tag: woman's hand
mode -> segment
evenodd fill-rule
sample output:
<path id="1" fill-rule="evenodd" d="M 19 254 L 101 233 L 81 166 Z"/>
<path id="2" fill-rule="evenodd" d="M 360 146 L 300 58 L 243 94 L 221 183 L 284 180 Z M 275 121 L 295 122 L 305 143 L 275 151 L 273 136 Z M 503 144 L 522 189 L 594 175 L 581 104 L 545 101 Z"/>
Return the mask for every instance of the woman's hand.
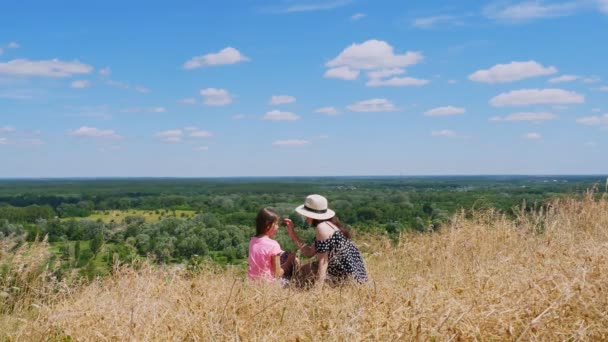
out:
<path id="1" fill-rule="evenodd" d="M 297 245 L 299 241 L 299 239 L 295 233 L 294 229 L 294 225 L 291 219 L 287 218 L 284 218 L 283 221 L 287 227 L 287 231 L 289 236 L 292 240 Z"/>

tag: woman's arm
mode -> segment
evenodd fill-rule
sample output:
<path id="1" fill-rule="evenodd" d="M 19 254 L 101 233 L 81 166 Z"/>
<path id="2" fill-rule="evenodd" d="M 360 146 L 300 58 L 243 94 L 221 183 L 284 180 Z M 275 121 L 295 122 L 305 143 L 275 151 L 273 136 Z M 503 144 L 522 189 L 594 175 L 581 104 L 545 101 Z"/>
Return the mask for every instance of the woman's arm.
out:
<path id="1" fill-rule="evenodd" d="M 280 261 L 280 254 L 276 254 L 278 255 L 272 255 L 271 258 L 271 263 L 274 273 L 275 278 L 277 278 L 281 277 L 284 273 L 284 271 L 281 266 Z"/>
<path id="2" fill-rule="evenodd" d="M 313 257 L 316 253 L 316 249 L 314 245 L 307 245 L 300 240 L 296 234 L 293 226 L 293 222 L 289 219 L 285 218 L 284 221 L 287 226 L 288 234 L 291 239 L 299 250 L 308 258 Z"/>

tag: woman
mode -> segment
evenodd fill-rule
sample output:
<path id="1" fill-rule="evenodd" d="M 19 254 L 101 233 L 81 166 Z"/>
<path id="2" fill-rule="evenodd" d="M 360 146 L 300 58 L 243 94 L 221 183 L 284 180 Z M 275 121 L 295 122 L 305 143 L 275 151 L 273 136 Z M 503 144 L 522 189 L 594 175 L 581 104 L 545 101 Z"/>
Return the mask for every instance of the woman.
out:
<path id="1" fill-rule="evenodd" d="M 298 278 L 305 281 L 310 281 L 316 274 L 316 282 L 318 287 L 322 287 L 326 280 L 336 284 L 350 279 L 363 284 L 367 279 L 365 267 L 360 252 L 351 240 L 349 231 L 341 225 L 333 210 L 329 209 L 326 198 L 315 194 L 306 197 L 304 204 L 294 210 L 304 216 L 309 224 L 315 227 L 315 244 L 307 245 L 298 238 L 293 228 L 293 222 L 288 219 L 284 219 L 288 229 L 288 234 L 299 250 L 307 257 L 312 257 L 316 255 L 316 261 L 302 266 L 299 270 Z"/>

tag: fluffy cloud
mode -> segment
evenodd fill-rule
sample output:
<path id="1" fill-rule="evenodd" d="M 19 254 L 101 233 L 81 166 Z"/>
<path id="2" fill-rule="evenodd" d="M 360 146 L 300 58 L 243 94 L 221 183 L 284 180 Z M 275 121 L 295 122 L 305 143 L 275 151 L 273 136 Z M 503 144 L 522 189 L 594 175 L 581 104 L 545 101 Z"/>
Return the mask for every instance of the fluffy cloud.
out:
<path id="1" fill-rule="evenodd" d="M 5 145 L 9 144 L 9 142 L 8 138 L 0 137 L 0 145 Z"/>
<path id="2" fill-rule="evenodd" d="M 557 72 L 557 70 L 554 66 L 549 67 L 545 67 L 534 61 L 529 61 L 525 62 L 512 62 L 508 64 L 498 64 L 487 70 L 478 70 L 469 76 L 470 81 L 489 83 L 502 83 L 511 82 L 533 77 L 553 74 Z"/>
<path id="3" fill-rule="evenodd" d="M 134 88 L 137 92 L 142 93 L 149 93 L 150 91 L 151 90 L 147 88 L 142 86 L 135 86 Z"/>
<path id="4" fill-rule="evenodd" d="M 411 77 L 391 77 L 405 72 L 404 67 L 418 63 L 423 59 L 423 55 L 419 52 L 413 52 L 409 51 L 403 54 L 396 54 L 393 47 L 384 41 L 378 40 L 368 40 L 360 44 L 353 44 L 342 51 L 337 57 L 326 63 L 326 67 L 330 68 L 325 73 L 325 78 L 336 78 L 346 80 L 356 80 L 362 70 L 367 70 L 369 79 L 367 86 L 377 87 L 378 86 L 418 86 L 428 84 L 429 80 L 417 79 Z"/>
<path id="5" fill-rule="evenodd" d="M 10 49 L 15 49 L 20 47 L 21 46 L 17 43 L 15 42 L 11 42 L 7 44 L 6 47 Z"/>
<path id="6" fill-rule="evenodd" d="M 204 104 L 210 106 L 223 106 L 232 103 L 232 96 L 224 89 L 211 88 L 208 88 L 200 90 L 200 94 L 204 97 Z"/>
<path id="7" fill-rule="evenodd" d="M 608 92 L 608 86 L 603 86 L 598 89 L 601 91 Z"/>
<path id="8" fill-rule="evenodd" d="M 286 104 L 296 102 L 296 98 L 292 96 L 284 95 L 275 95 L 277 96 L 272 96 L 269 102 L 271 105 L 275 105 Z"/>
<path id="9" fill-rule="evenodd" d="M 183 134 L 182 130 L 177 129 L 175 130 L 168 130 L 159 132 L 154 136 L 160 140 L 166 142 L 176 143 L 177 142 L 181 142 Z"/>
<path id="10" fill-rule="evenodd" d="M 584 103 L 586 98 L 582 95 L 572 91 L 568 91 L 560 89 L 523 89 L 500 94 L 489 101 L 492 106 L 500 107 L 501 106 L 521 106 L 537 104 L 565 104 Z"/>
<path id="11" fill-rule="evenodd" d="M 314 11 L 329 10 L 340 7 L 344 6 L 353 1 L 351 0 L 335 0 L 331 1 L 321 1 L 305 3 L 301 2 L 287 7 L 283 9 L 279 10 L 279 12 L 284 13 L 309 12 Z"/>
<path id="12" fill-rule="evenodd" d="M 11 126 L 0 126 L 0 133 L 11 133 L 15 131 L 15 128 Z"/>
<path id="13" fill-rule="evenodd" d="M 343 67 L 332 68 L 327 70 L 324 75 L 325 78 L 334 78 L 346 80 L 353 80 L 357 79 L 360 72 L 359 70 L 355 70 L 350 68 L 347 66 L 341 66 Z"/>
<path id="14" fill-rule="evenodd" d="M 544 1 L 525 1 L 516 4 L 512 4 L 501 2 L 486 7 L 483 12 L 486 17 L 496 20 L 514 22 L 520 22 L 538 19 L 565 16 L 572 15 L 581 7 L 582 3 L 581 1 L 577 1 L 558 3 L 544 3 Z"/>
<path id="15" fill-rule="evenodd" d="M 113 130 L 103 130 L 93 127 L 83 126 L 79 128 L 70 132 L 70 136 L 81 137 L 90 137 L 94 138 L 113 139 L 119 139 L 123 138 Z"/>
<path id="16" fill-rule="evenodd" d="M 109 76 L 111 73 L 111 69 L 108 67 L 104 67 L 106 68 L 103 68 L 98 71 L 99 75 L 103 76 L 106 77 L 104 76 Z"/>
<path id="17" fill-rule="evenodd" d="M 417 18 L 410 24 L 414 27 L 422 29 L 430 29 L 437 26 L 442 25 L 457 25 L 462 23 L 455 17 L 447 15 L 440 15 L 436 16 Z"/>
<path id="18" fill-rule="evenodd" d="M 392 68 L 390 69 L 382 69 L 368 72 L 367 74 L 370 79 L 376 79 L 389 77 L 402 74 L 405 73 L 405 70 L 400 68 Z"/>
<path id="19" fill-rule="evenodd" d="M 183 64 L 183 69 L 193 69 L 212 66 L 234 64 L 242 62 L 249 61 L 249 58 L 241 54 L 237 49 L 231 47 L 227 47 L 216 53 L 211 53 L 204 55 L 194 57 Z"/>
<path id="20" fill-rule="evenodd" d="M 208 138 L 213 136 L 213 133 L 206 131 L 202 131 L 197 129 L 192 131 L 191 132 L 189 136 L 193 138 Z"/>
<path id="21" fill-rule="evenodd" d="M 300 119 L 301 118 L 297 115 L 293 113 L 289 112 L 285 112 L 277 110 L 273 110 L 268 112 L 264 115 L 263 120 L 274 121 L 295 121 Z"/>
<path id="22" fill-rule="evenodd" d="M 458 107 L 452 106 L 443 106 L 445 107 L 440 107 L 432 109 L 424 113 L 424 116 L 449 116 L 453 115 L 462 114 L 466 112 L 465 108 Z"/>
<path id="23" fill-rule="evenodd" d="M 289 139 L 287 140 L 282 140 L 274 141 L 272 144 L 275 146 L 287 147 L 294 146 L 302 146 L 310 144 L 310 141 L 298 139 Z"/>
<path id="24" fill-rule="evenodd" d="M 319 113 L 327 115 L 332 116 L 340 114 L 340 112 L 334 107 L 323 107 L 315 110 L 315 113 Z"/>
<path id="25" fill-rule="evenodd" d="M 427 84 L 431 81 L 428 80 L 409 77 L 395 77 L 388 79 L 380 79 L 374 78 L 369 80 L 366 85 L 371 87 L 388 86 L 422 86 Z"/>
<path id="26" fill-rule="evenodd" d="M 497 116 L 490 119 L 490 121 L 499 122 L 503 121 L 506 122 L 529 121 L 537 122 L 551 120 L 555 119 L 559 116 L 549 112 L 517 112 L 519 113 L 514 113 L 503 117 Z"/>
<path id="27" fill-rule="evenodd" d="M 525 138 L 523 139 L 534 140 L 538 140 L 542 138 L 541 134 L 533 132 L 529 133 L 528 133 L 523 136 Z"/>
<path id="28" fill-rule="evenodd" d="M 49 60 L 33 61 L 25 59 L 17 59 L 6 62 L 0 63 L 0 74 L 16 76 L 27 76 L 44 77 L 61 78 L 70 77 L 77 74 L 89 74 L 93 69 L 90 65 L 84 64 L 77 61 L 66 62 L 57 59 Z"/>
<path id="29" fill-rule="evenodd" d="M 575 75 L 563 75 L 561 76 L 549 79 L 548 83 L 560 83 L 576 81 L 576 80 L 580 79 L 580 77 Z"/>
<path id="30" fill-rule="evenodd" d="M 393 47 L 384 41 L 376 40 L 369 40 L 359 44 L 353 44 L 345 49 L 336 57 L 327 63 L 326 66 L 332 68 L 344 66 L 357 70 L 367 70 L 389 68 L 398 68 L 419 63 L 423 58 L 422 54 L 418 52 L 407 52 L 404 54 L 395 54 Z"/>
<path id="31" fill-rule="evenodd" d="M 599 125 L 608 127 L 608 114 L 605 114 L 601 116 L 593 116 L 580 118 L 576 120 L 577 123 L 585 125 L 590 125 L 595 126 Z"/>
<path id="32" fill-rule="evenodd" d="M 70 85 L 71 87 L 72 88 L 81 89 L 90 87 L 91 83 L 90 81 L 84 80 L 74 80 L 76 81 L 72 81 Z"/>
<path id="33" fill-rule="evenodd" d="M 184 98 L 177 101 L 180 103 L 183 104 L 196 104 L 196 99 L 194 98 Z"/>
<path id="34" fill-rule="evenodd" d="M 121 110 L 121 112 L 126 113 L 145 113 L 143 112 L 152 113 L 162 113 L 166 112 L 166 108 L 162 107 L 152 107 L 148 108 L 130 108 Z"/>
<path id="35" fill-rule="evenodd" d="M 453 137 L 457 137 L 457 133 L 455 131 L 451 130 L 443 129 L 445 130 L 433 131 L 431 133 L 432 136 Z"/>
<path id="36" fill-rule="evenodd" d="M 608 14 L 608 0 L 598 0 L 598 4 L 600 11 L 606 14 Z"/>
<path id="37" fill-rule="evenodd" d="M 396 111 L 397 109 L 394 104 L 390 101 L 386 99 L 378 98 L 362 101 L 352 104 L 346 107 L 351 111 L 356 112 L 387 112 Z"/>
<path id="38" fill-rule="evenodd" d="M 351 20 L 356 21 L 361 19 L 367 16 L 365 15 L 367 14 L 361 13 L 357 13 L 353 15 L 350 18 Z"/>

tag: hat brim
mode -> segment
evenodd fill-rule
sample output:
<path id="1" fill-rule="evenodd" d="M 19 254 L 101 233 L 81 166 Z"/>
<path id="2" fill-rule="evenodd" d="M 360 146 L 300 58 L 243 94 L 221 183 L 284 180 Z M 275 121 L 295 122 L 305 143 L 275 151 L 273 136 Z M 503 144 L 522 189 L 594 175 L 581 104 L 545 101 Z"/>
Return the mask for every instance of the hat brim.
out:
<path id="1" fill-rule="evenodd" d="M 304 205 L 300 205 L 294 210 L 298 213 L 303 216 L 313 218 L 311 219 L 324 220 L 329 219 L 335 216 L 335 212 L 333 210 L 329 209 L 324 213 L 318 213 L 312 212 L 306 209 Z"/>

